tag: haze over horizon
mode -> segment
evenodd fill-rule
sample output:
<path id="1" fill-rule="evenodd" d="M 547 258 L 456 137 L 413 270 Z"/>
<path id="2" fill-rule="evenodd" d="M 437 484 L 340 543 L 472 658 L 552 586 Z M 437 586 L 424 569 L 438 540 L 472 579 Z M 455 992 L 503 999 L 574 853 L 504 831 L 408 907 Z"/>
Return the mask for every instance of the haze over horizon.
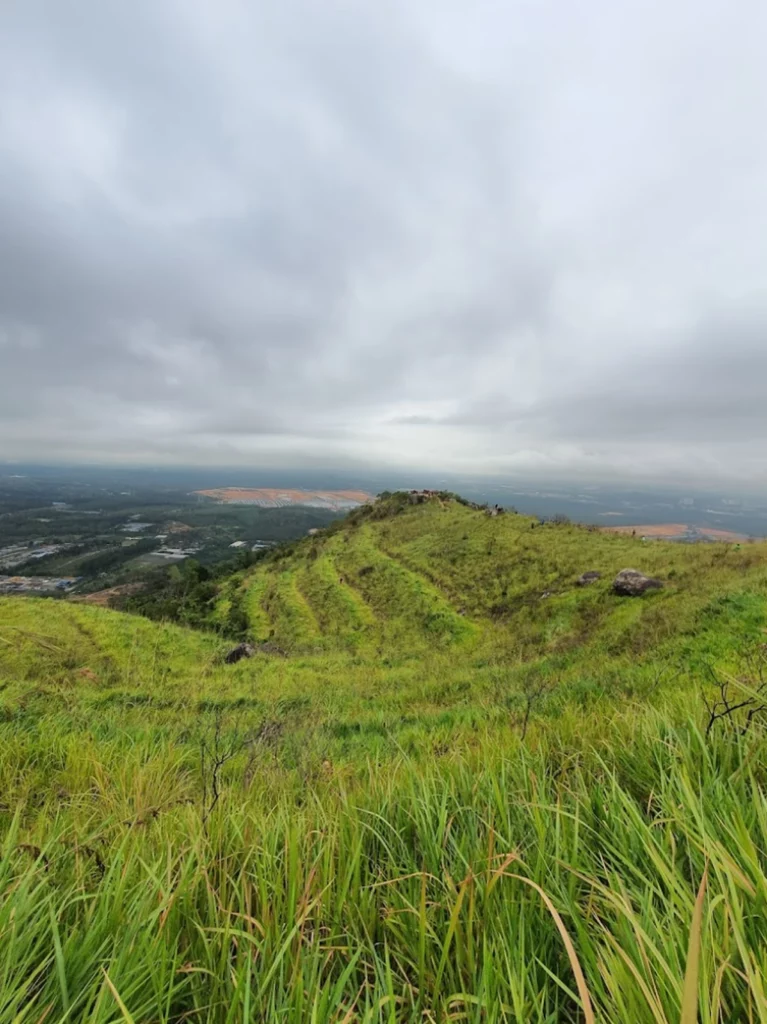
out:
<path id="1" fill-rule="evenodd" d="M 766 8 L 752 0 L 554 4 L 435 3 L 268 2 L 140 0 L 129 6 L 93 0 L 31 0 L 4 8 L 0 24 L 0 460 L 158 465 L 394 466 L 559 479 L 684 481 L 766 487 L 767 401 L 767 135 Z"/>

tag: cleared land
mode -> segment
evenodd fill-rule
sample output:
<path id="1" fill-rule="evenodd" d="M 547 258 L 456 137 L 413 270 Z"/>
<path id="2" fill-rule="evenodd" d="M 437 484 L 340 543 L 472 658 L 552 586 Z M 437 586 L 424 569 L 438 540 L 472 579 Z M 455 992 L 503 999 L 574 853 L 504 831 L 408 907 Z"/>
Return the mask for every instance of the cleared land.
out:
<path id="1" fill-rule="evenodd" d="M 116 586 L 87 594 L 70 598 L 75 602 L 88 604 L 100 607 L 108 608 L 115 599 L 133 595 L 141 591 L 144 586 L 144 582 L 136 582 Z"/>
<path id="2" fill-rule="evenodd" d="M 372 500 L 372 496 L 362 491 L 352 490 L 330 491 L 307 491 L 295 489 L 255 488 L 237 488 L 229 487 L 194 492 L 222 503 L 233 504 L 250 504 L 272 508 L 296 505 L 333 509 L 341 511 L 353 508 Z"/>
<path id="3" fill-rule="evenodd" d="M 22 1024 L 276 1021 L 319 1024 L 623 1024 L 767 1024 L 767 735 L 754 703 L 712 722 L 709 710 L 725 682 L 733 706 L 757 692 L 766 673 L 767 545 L 642 544 L 639 539 L 509 515 L 492 517 L 447 499 L 414 506 L 395 495 L 222 580 L 211 599 L 211 631 L 194 631 L 80 603 L 0 598 L 0 1020 Z M 214 631 L 234 606 L 242 609 L 251 641 L 270 641 L 250 659 L 224 664 L 231 642 Z M 666 587 L 639 599 L 616 597 L 609 580 L 627 565 L 662 578 Z M 575 582 L 588 569 L 603 574 L 591 587 Z"/>
<path id="4" fill-rule="evenodd" d="M 715 528 L 693 526 L 688 524 L 672 523 L 652 524 L 609 526 L 602 527 L 603 530 L 609 532 L 648 537 L 655 539 L 678 540 L 711 540 L 732 543 L 744 542 L 749 539 L 746 535 L 726 530 Z"/>

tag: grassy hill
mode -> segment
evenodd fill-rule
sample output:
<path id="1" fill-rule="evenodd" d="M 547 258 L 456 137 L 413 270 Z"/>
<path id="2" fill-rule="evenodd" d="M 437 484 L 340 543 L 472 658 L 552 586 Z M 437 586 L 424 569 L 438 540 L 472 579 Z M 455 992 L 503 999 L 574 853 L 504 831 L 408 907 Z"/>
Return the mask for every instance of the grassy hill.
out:
<path id="1" fill-rule="evenodd" d="M 767 1021 L 767 803 L 760 687 L 767 671 L 767 545 L 673 545 L 478 510 L 445 497 L 412 506 L 406 495 L 395 495 L 220 582 L 202 632 L 90 606 L 48 600 L 0 599 L 0 1021 L 601 1021 L 674 1022 Z M 265 649 L 232 666 L 222 660 L 232 643 L 218 632 L 234 608 L 243 612 L 248 638 Z M 617 597 L 610 582 L 626 566 L 660 577 L 665 587 L 638 598 Z M 593 569 L 602 579 L 584 588 L 575 581 Z"/>

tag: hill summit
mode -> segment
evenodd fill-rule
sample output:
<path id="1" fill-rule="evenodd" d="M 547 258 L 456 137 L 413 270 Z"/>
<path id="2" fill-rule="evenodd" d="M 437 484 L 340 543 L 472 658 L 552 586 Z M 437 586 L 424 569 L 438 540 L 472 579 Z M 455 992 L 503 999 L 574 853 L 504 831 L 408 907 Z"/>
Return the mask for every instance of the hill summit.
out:
<path id="1" fill-rule="evenodd" d="M 208 604 L 210 626 L 239 623 L 232 633 L 257 645 L 268 642 L 286 654 L 316 655 L 349 652 L 374 661 L 383 655 L 405 661 L 447 652 L 455 663 L 477 651 L 508 664 L 556 666 L 559 673 L 577 674 L 588 664 L 590 675 L 630 655 L 630 668 L 640 668 L 644 659 L 671 658 L 703 642 L 707 623 L 715 622 L 721 643 L 725 642 L 719 609 L 722 602 L 730 609 L 749 606 L 752 618 L 760 606 L 767 566 L 767 545 L 684 546 L 649 542 L 557 521 L 543 522 L 494 507 L 486 508 L 445 493 L 424 491 L 387 494 L 349 514 L 344 520 L 267 556 L 252 569 L 238 572 L 221 582 Z M 622 597 L 640 595 L 642 601 L 624 601 Z"/>

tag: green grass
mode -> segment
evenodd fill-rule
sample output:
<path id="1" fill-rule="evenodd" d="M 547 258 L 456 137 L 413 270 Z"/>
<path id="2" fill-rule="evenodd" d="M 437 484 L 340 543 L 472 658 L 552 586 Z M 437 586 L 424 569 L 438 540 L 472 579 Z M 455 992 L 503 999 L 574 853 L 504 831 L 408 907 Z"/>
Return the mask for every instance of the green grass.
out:
<path id="1" fill-rule="evenodd" d="M 266 574 L 258 574 L 254 576 L 248 576 L 239 588 L 242 603 L 249 621 L 253 639 L 260 640 L 268 638 L 270 630 L 270 621 L 264 609 L 263 601 L 267 583 Z"/>
<path id="2" fill-rule="evenodd" d="M 310 558 L 300 575 L 300 589 L 314 611 L 318 626 L 324 636 L 337 639 L 340 645 L 357 649 L 374 633 L 375 617 L 371 609 L 349 583 L 342 581 L 332 554 L 324 552 L 317 557 Z"/>
<path id="3" fill-rule="evenodd" d="M 0 1023 L 242 1021 L 339 1022 L 703 1022 L 767 1021 L 767 745 L 759 716 L 746 731 L 718 721 L 708 736 L 705 704 L 723 679 L 742 697 L 758 684 L 767 636 L 767 548 L 649 544 L 569 526 L 534 527 L 521 516 L 488 517 L 451 501 L 403 509 L 395 501 L 223 582 L 207 633 L 63 601 L 0 599 Z M 235 603 L 246 611 L 253 640 L 272 639 L 284 652 L 224 665 L 228 643 L 214 631 Z M 664 578 L 665 590 L 638 600 L 614 597 L 609 579 L 628 565 Z M 592 568 L 604 574 L 593 587 L 575 587 L 576 576 Z"/>

